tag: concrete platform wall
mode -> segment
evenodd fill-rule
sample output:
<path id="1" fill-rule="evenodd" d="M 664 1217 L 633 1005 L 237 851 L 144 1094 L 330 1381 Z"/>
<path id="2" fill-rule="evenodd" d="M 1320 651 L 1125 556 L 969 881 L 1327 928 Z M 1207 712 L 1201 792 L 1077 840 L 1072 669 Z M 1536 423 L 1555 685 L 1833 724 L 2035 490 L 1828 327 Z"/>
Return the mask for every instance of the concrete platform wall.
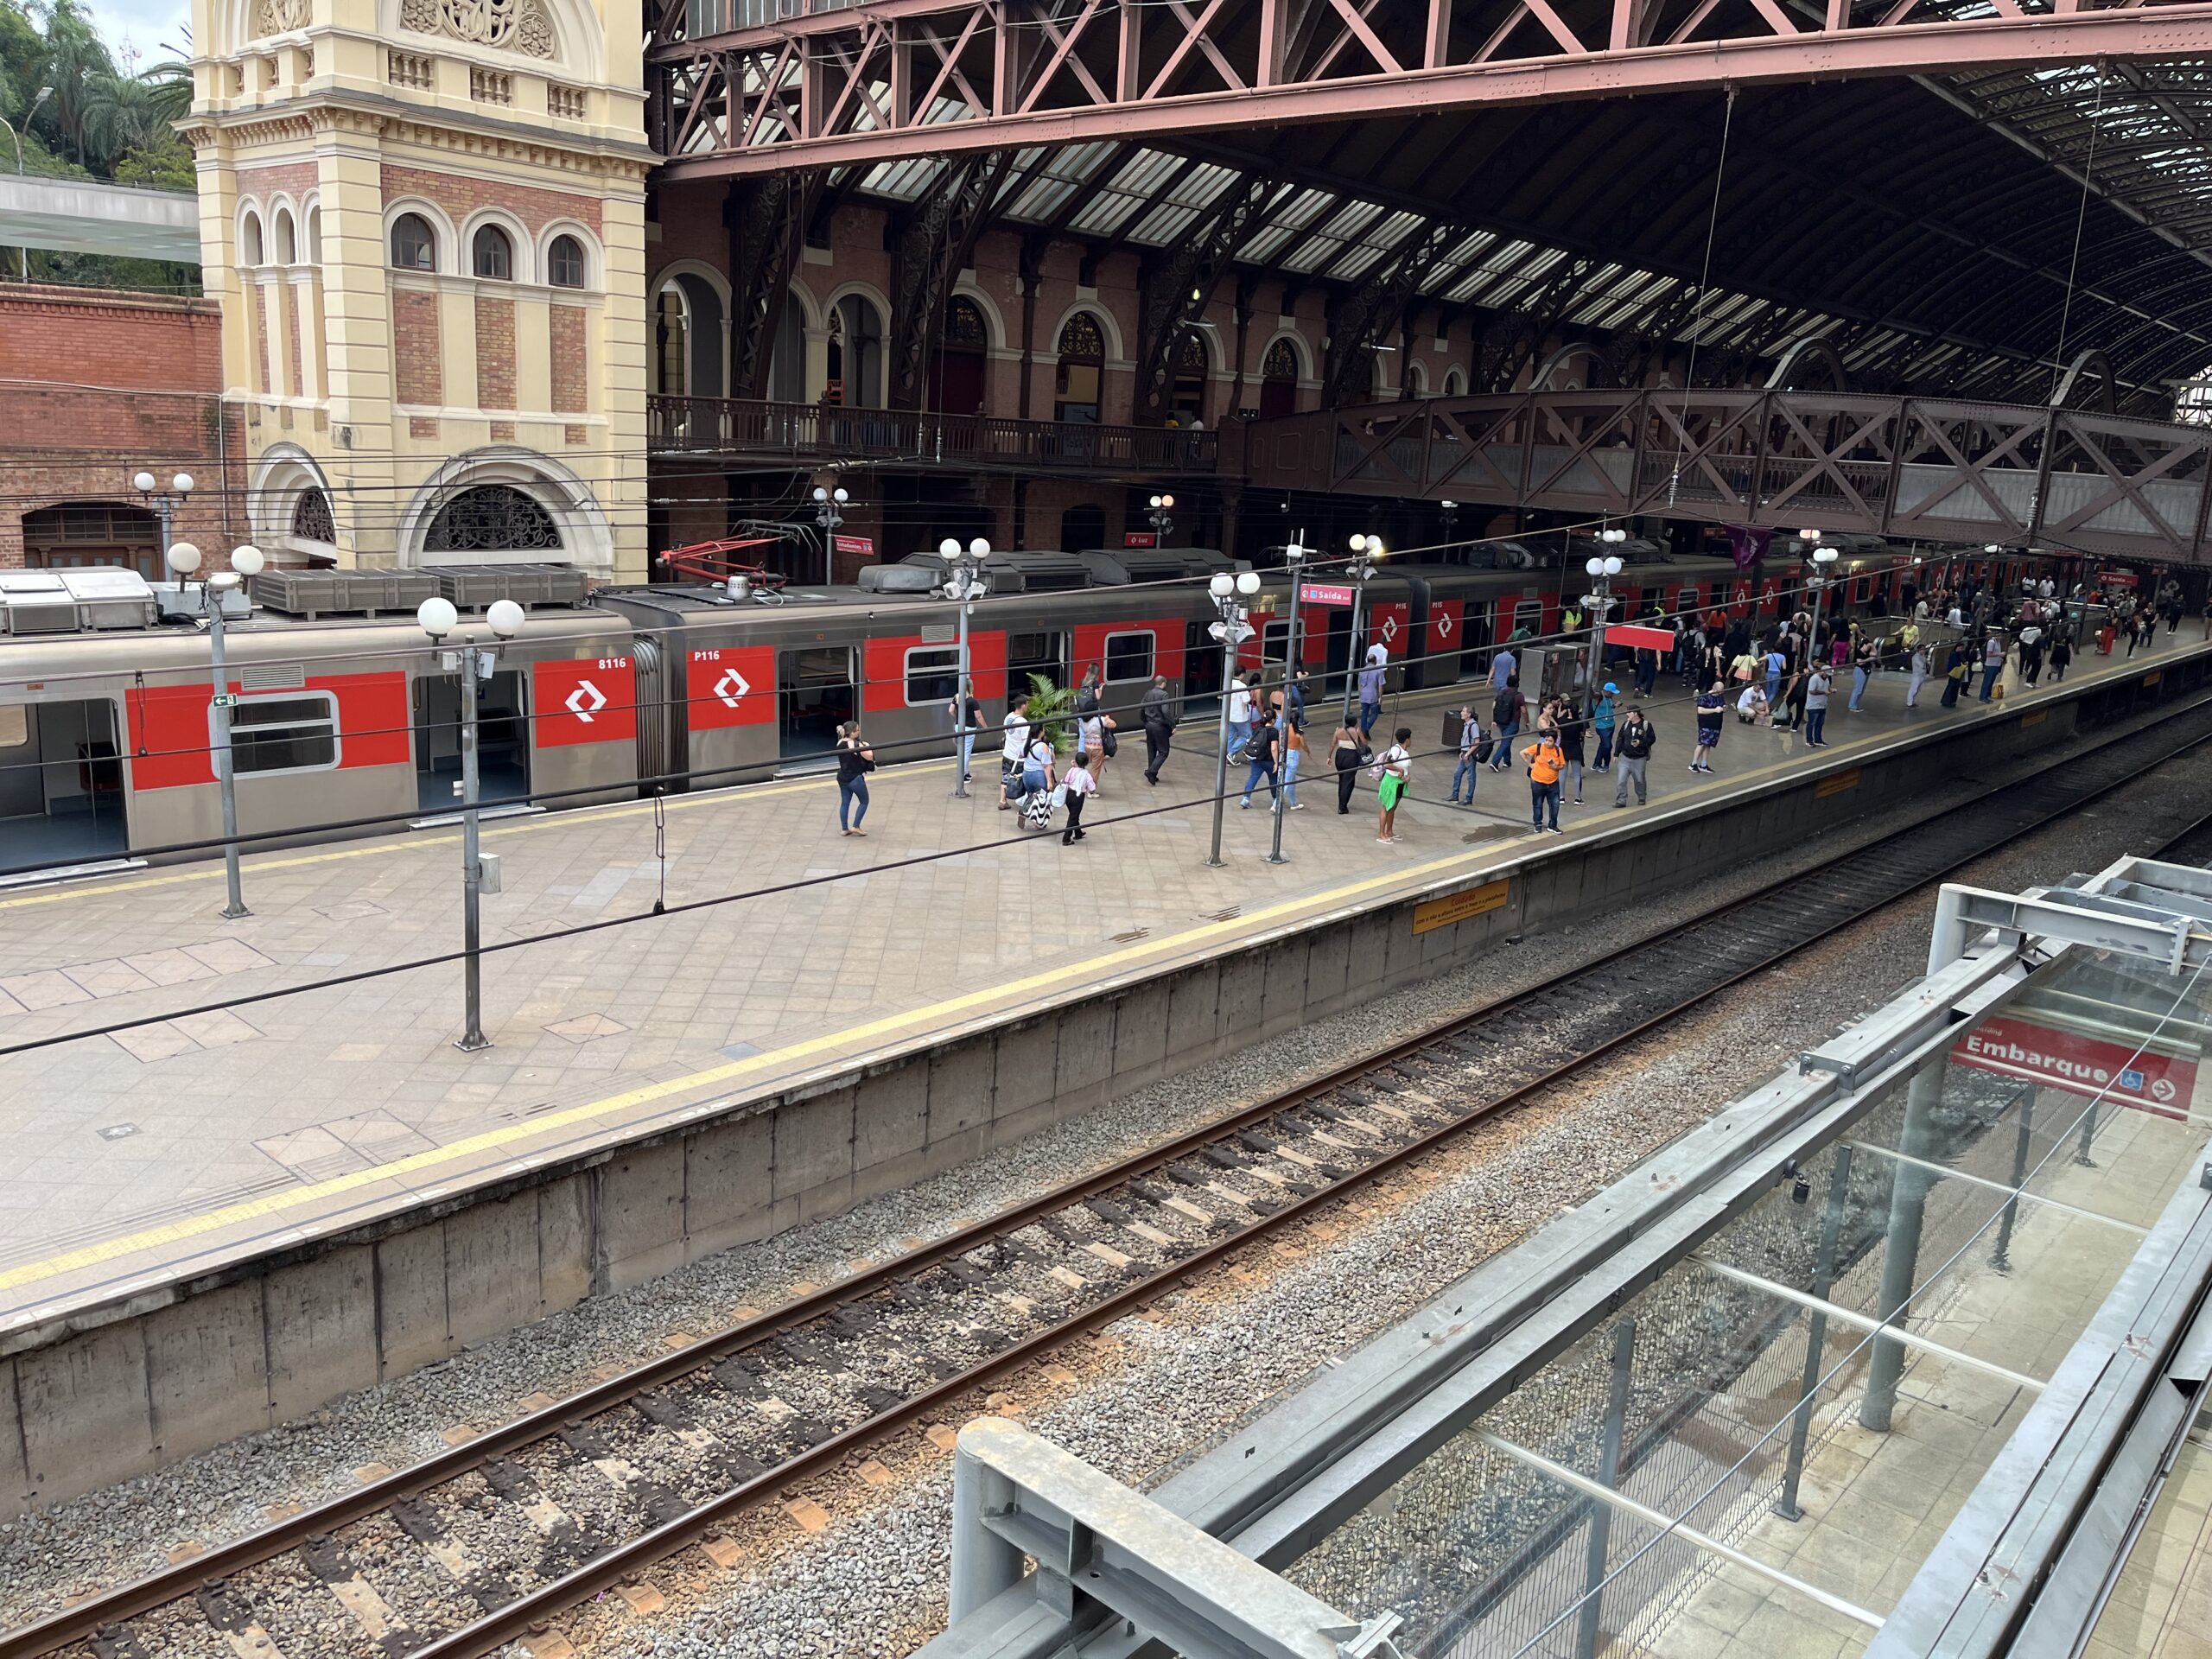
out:
<path id="1" fill-rule="evenodd" d="M 2202 657 L 2166 665 L 2159 684 L 2133 683 L 1996 722 L 1981 722 L 1874 760 L 1775 783 L 1758 799 L 1694 804 L 1611 825 L 1599 836 L 1531 849 L 1499 908 L 1416 934 L 1411 899 L 1377 906 L 1004 1023 L 797 1091 L 735 1105 L 722 1117 L 428 1205 L 378 1230 L 310 1240 L 209 1278 L 159 1287 L 82 1313 L 0 1358 L 0 1515 L 11 1515 L 118 1481 L 432 1363 L 506 1330 L 954 1166 L 1052 1123 L 1312 1020 L 1363 1006 L 1380 993 L 1472 960 L 1504 938 L 1632 907 L 1713 871 L 1902 803 L 1934 777 L 1972 776 L 2196 687 L 2209 667 Z"/>

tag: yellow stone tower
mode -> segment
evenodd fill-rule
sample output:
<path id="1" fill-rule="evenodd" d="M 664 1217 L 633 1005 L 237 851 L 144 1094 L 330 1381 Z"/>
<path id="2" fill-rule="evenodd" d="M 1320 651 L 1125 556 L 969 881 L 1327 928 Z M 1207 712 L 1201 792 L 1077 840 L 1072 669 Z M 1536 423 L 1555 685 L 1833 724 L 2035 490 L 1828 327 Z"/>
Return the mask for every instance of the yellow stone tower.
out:
<path id="1" fill-rule="evenodd" d="M 205 289 L 223 302 L 226 391 L 243 415 L 255 540 L 281 563 L 334 555 L 340 564 L 383 568 L 530 559 L 572 563 L 600 576 L 641 579 L 646 563 L 643 190 L 652 156 L 642 140 L 642 21 L 637 0 L 193 0 L 195 103 L 184 129 L 197 154 Z"/>

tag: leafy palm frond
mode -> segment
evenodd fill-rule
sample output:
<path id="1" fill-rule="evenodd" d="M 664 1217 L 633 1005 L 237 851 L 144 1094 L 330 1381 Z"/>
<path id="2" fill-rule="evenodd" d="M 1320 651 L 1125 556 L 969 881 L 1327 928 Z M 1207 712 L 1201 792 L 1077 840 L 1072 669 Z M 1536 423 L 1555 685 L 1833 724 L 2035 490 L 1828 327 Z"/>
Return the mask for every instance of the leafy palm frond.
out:
<path id="1" fill-rule="evenodd" d="M 1031 674 L 1027 717 L 1032 729 L 1048 737 L 1056 755 L 1069 753 L 1075 747 L 1074 690 L 1056 686 L 1047 676 Z"/>

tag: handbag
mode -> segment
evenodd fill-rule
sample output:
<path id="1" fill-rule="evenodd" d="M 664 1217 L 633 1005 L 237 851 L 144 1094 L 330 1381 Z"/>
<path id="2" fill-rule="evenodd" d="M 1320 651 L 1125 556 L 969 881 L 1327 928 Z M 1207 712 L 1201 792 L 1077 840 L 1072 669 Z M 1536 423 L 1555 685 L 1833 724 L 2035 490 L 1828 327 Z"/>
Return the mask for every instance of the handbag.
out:
<path id="1" fill-rule="evenodd" d="M 1055 809 L 1065 809 L 1067 798 L 1067 786 L 1064 784 L 1054 786 L 1050 798 L 1051 806 Z"/>
<path id="2" fill-rule="evenodd" d="M 1109 719 L 1102 722 L 1102 754 L 1109 758 L 1116 755 L 1118 747 L 1115 723 Z"/>

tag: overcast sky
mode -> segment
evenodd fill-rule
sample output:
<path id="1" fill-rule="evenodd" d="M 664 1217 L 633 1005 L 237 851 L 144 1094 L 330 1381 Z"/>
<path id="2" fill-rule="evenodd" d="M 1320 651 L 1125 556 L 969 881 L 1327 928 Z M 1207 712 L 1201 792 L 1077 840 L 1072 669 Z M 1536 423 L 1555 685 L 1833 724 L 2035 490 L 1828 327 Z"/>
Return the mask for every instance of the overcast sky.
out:
<path id="1" fill-rule="evenodd" d="M 86 0 L 86 7 L 98 22 L 102 33 L 120 58 L 126 45 L 135 48 L 141 66 L 163 57 L 162 47 L 173 45 L 182 51 L 189 22 L 189 0 Z"/>

